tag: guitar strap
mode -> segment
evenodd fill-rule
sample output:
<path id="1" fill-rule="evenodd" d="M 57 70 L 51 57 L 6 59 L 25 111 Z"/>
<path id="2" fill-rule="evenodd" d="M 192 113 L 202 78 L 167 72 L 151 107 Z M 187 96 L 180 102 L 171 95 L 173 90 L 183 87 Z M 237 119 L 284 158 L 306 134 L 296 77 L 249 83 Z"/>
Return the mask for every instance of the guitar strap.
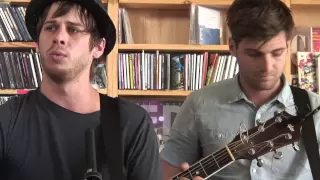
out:
<path id="1" fill-rule="evenodd" d="M 124 153 L 122 139 L 122 134 L 120 126 L 120 115 L 118 105 L 118 98 L 114 98 L 104 95 L 100 95 L 100 118 L 102 137 L 104 144 L 105 155 L 109 174 L 112 180 L 126 180 L 124 165 L 124 156 L 123 158 Z"/>
<path id="2" fill-rule="evenodd" d="M 313 179 L 318 180 L 320 180 L 320 173 L 319 169 L 320 165 L 320 159 L 319 150 L 316 133 L 314 123 L 313 117 L 311 115 L 309 118 L 304 121 L 302 129 L 302 140 L 303 140 L 310 166 L 313 178 Z M 295 104 L 297 107 L 297 113 L 302 116 L 306 114 L 312 110 L 310 100 L 307 91 L 297 87 L 291 86 L 290 85 L 293 96 Z"/>

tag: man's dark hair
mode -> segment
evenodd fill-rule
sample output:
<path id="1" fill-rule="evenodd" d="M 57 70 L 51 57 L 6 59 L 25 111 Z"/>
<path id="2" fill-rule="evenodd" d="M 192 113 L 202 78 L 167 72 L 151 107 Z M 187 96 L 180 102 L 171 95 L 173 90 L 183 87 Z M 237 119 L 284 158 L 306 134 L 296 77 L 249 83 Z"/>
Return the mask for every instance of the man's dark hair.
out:
<path id="1" fill-rule="evenodd" d="M 281 32 L 285 32 L 287 39 L 291 39 L 293 28 L 294 30 L 294 23 L 291 11 L 281 0 L 235 0 L 228 10 L 227 13 L 227 24 L 231 33 L 232 37 L 236 44 L 236 46 L 244 39 L 249 39 L 266 42 Z"/>

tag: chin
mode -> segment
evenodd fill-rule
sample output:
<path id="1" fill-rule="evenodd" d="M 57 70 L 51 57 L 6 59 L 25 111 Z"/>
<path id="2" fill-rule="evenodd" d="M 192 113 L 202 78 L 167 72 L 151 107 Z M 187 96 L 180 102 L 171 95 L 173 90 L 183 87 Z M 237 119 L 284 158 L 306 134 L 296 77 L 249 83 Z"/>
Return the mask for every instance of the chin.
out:
<path id="1" fill-rule="evenodd" d="M 66 81 L 71 78 L 67 78 L 73 73 L 70 72 L 73 72 L 69 69 L 65 68 L 61 68 L 53 67 L 47 68 L 43 67 L 43 71 L 46 73 L 49 78 L 56 82 L 62 82 Z"/>
<path id="2" fill-rule="evenodd" d="M 261 82 L 256 85 L 256 89 L 261 90 L 266 90 L 264 91 L 268 90 L 272 90 L 276 88 L 278 84 L 277 85 L 277 80 L 276 82 L 274 81 L 270 82 Z"/>
<path id="3" fill-rule="evenodd" d="M 59 74 L 63 75 L 66 74 L 71 71 L 71 70 L 65 67 L 51 67 L 47 68 L 44 68 L 45 71 L 50 74 L 54 74 L 61 75 Z"/>

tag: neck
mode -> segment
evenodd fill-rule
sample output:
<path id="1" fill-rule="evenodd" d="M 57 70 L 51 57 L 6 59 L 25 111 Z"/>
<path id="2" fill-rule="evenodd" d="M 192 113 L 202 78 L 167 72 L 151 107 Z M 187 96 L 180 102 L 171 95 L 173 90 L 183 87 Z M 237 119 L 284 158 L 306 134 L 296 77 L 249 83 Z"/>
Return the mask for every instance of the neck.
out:
<path id="1" fill-rule="evenodd" d="M 248 99 L 252 102 L 258 107 L 262 106 L 263 104 L 267 103 L 271 100 L 280 92 L 283 85 L 283 83 L 280 78 L 275 86 L 271 89 L 265 90 L 259 90 L 249 87 L 251 86 L 245 83 L 240 74 L 239 79 L 240 85 L 242 89 L 242 90 L 246 95 Z"/>
<path id="2" fill-rule="evenodd" d="M 49 99 L 55 103 L 71 111 L 83 114 L 98 111 L 100 108 L 99 94 L 92 86 L 88 80 L 80 80 L 69 82 L 61 83 L 57 83 L 53 81 L 47 76 L 44 74 L 40 89 L 43 94 Z"/>
<path id="3" fill-rule="evenodd" d="M 233 153 L 232 153 L 234 145 L 230 144 L 227 146 L 214 153 L 207 156 L 191 166 L 188 170 L 180 173 L 170 178 L 172 180 L 181 180 L 179 179 L 183 177 L 185 178 L 192 179 L 197 176 L 199 176 L 203 178 L 208 178 L 215 174 L 232 163 L 236 160 Z"/>

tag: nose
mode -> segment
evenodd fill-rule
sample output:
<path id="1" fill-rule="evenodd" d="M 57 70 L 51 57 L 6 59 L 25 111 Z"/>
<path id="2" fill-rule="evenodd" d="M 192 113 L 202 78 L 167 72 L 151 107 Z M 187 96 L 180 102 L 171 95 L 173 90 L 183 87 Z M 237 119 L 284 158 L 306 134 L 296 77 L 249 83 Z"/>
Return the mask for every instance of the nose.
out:
<path id="1" fill-rule="evenodd" d="M 260 67 L 262 72 L 269 73 L 273 71 L 273 59 L 272 55 L 267 54 L 267 56 L 266 54 L 262 60 L 261 65 Z"/>
<path id="2" fill-rule="evenodd" d="M 65 28 L 58 28 L 55 32 L 54 34 L 53 43 L 57 45 L 65 45 L 68 37 L 67 34 L 67 32 L 63 29 Z"/>

